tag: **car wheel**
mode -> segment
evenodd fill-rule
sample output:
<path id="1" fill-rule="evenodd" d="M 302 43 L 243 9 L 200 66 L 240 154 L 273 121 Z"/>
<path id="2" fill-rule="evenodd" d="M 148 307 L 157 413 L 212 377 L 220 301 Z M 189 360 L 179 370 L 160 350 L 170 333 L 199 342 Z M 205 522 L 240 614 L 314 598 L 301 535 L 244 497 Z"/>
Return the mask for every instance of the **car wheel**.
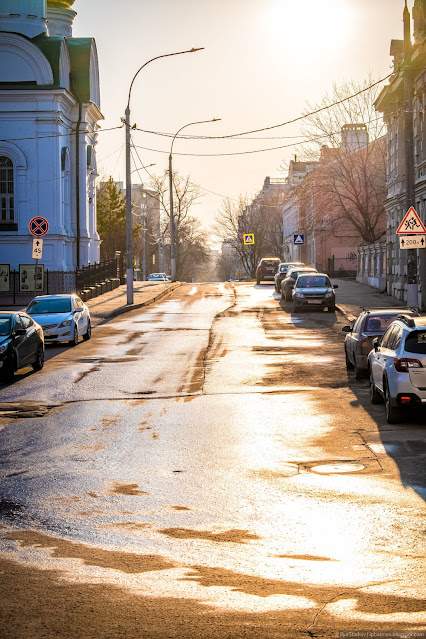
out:
<path id="1" fill-rule="evenodd" d="M 256 281 L 257 285 L 261 284 L 260 283 L 260 281 L 258 278 Z"/>
<path id="2" fill-rule="evenodd" d="M 302 307 L 299 305 L 293 303 L 293 312 L 300 312 L 302 311 Z"/>
<path id="3" fill-rule="evenodd" d="M 392 398 L 390 395 L 388 385 L 386 381 L 384 383 L 384 395 L 385 409 L 386 419 L 389 424 L 396 424 L 400 422 L 401 418 L 401 412 L 399 408 L 394 405 Z"/>
<path id="4" fill-rule="evenodd" d="M 85 334 L 83 335 L 83 339 L 86 341 L 90 339 L 91 337 L 91 323 L 89 319 L 88 321 L 87 330 Z"/>
<path id="5" fill-rule="evenodd" d="M 40 345 L 37 352 L 37 356 L 35 361 L 32 365 L 33 370 L 35 371 L 39 371 L 43 368 L 44 364 L 44 349 L 42 345 Z"/>
<path id="6" fill-rule="evenodd" d="M 372 371 L 370 371 L 370 385 L 369 389 L 370 399 L 372 404 L 379 404 L 383 402 L 383 400 L 382 396 L 377 389 L 377 388 L 374 382 Z"/>
<path id="7" fill-rule="evenodd" d="M 76 346 L 78 343 L 78 333 L 77 328 L 75 325 L 74 330 L 73 339 L 69 341 L 69 345 L 72 346 Z"/>
<path id="8" fill-rule="evenodd" d="M 346 348 L 345 349 L 345 359 L 346 369 L 348 370 L 352 370 L 354 367 L 352 363 L 349 359 Z"/>

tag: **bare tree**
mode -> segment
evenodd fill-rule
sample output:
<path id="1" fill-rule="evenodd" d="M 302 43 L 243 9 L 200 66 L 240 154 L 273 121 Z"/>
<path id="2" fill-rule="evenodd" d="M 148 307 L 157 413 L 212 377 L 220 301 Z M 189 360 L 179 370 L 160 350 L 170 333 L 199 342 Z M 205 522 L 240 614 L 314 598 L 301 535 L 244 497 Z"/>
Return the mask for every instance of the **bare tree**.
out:
<path id="1" fill-rule="evenodd" d="M 227 242 L 236 253 L 245 271 L 250 277 L 254 278 L 256 274 L 256 268 L 261 258 L 268 255 L 281 256 L 282 252 L 282 217 L 281 213 L 282 195 L 278 194 L 271 194 L 261 198 L 256 198 L 250 204 L 247 196 L 240 196 L 239 201 L 224 200 L 222 207 L 217 214 L 213 228 L 215 235 L 223 242 Z M 255 245 L 245 245 L 243 239 L 244 234 L 254 234 Z"/>
<path id="2" fill-rule="evenodd" d="M 179 228 L 179 240 L 178 251 L 179 259 L 177 265 L 177 279 L 184 281 L 189 281 L 193 279 L 198 279 L 202 269 L 210 260 L 210 250 L 208 244 L 208 233 L 202 226 L 199 220 L 191 216 L 186 216 Z"/>
<path id="3" fill-rule="evenodd" d="M 176 277 L 183 280 L 192 278 L 194 270 L 196 264 L 208 260 L 207 236 L 198 219 L 189 214 L 195 202 L 202 196 L 199 186 L 190 181 L 190 176 L 182 176 L 174 171 L 173 176 L 173 209 L 175 228 L 175 239 L 177 247 Z M 167 216 L 162 229 L 163 242 L 170 241 L 169 173 L 166 171 L 159 176 L 153 176 L 149 187 L 156 192 L 161 206 Z"/>
<path id="4" fill-rule="evenodd" d="M 370 77 L 364 83 L 348 82 L 341 85 L 334 85 L 331 94 L 326 94 L 319 104 L 307 104 L 307 116 L 302 130 L 309 142 L 303 149 L 304 156 L 310 161 L 319 160 L 317 168 L 309 175 L 305 187 L 310 189 L 315 200 L 316 224 L 322 228 L 326 228 L 335 235 L 356 234 L 366 243 L 373 243 L 383 234 L 386 222 L 384 203 L 386 195 L 386 155 L 385 126 L 382 119 L 374 109 L 374 102 L 379 92 L 379 88 Z M 334 105 L 318 112 L 323 106 Z"/>

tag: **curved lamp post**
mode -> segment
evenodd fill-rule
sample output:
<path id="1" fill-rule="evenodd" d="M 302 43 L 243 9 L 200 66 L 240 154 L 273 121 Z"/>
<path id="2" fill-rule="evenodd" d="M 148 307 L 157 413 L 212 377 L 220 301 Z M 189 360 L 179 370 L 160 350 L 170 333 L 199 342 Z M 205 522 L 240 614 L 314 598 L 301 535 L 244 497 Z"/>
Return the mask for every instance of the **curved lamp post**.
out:
<path id="1" fill-rule="evenodd" d="M 175 134 L 172 140 L 169 158 L 169 197 L 170 219 L 170 233 L 171 255 L 171 275 L 172 281 L 175 281 L 176 275 L 176 238 L 174 217 L 173 204 L 173 184 L 172 161 L 173 144 L 179 133 L 185 128 L 193 125 L 214 122 L 219 121 L 221 118 L 213 118 L 212 120 L 192 122 L 181 127 Z"/>
<path id="2" fill-rule="evenodd" d="M 130 101 L 132 88 L 135 80 L 141 70 L 151 62 L 158 59 L 187 53 L 191 53 L 204 49 L 202 48 L 193 48 L 189 50 L 157 56 L 151 59 L 139 68 L 132 79 L 129 89 L 128 100 L 125 112 L 125 136 L 126 158 L 126 258 L 127 264 L 126 268 L 127 282 L 127 304 L 133 304 L 133 249 L 132 224 L 131 180 L 130 159 Z"/>

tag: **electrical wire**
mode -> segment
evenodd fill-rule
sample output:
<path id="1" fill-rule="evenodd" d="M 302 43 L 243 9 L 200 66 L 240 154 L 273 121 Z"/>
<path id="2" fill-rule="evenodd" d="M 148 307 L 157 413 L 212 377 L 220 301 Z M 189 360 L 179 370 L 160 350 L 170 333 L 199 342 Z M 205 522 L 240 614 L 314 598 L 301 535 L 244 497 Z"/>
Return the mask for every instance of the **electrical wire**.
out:
<path id="1" fill-rule="evenodd" d="M 0 142 L 10 142 L 30 140 L 41 140 L 51 138 L 56 138 L 70 136 L 75 132 L 68 132 L 66 133 L 61 133 L 39 136 L 32 136 L 28 137 L 14 138 L 0 139 Z M 113 127 L 106 129 L 100 129 L 96 131 L 91 132 L 92 134 L 96 134 L 116 130 L 121 129 L 124 125 Z M 91 133 L 89 132 L 81 131 L 81 134 L 86 133 L 86 134 Z"/>
<path id="2" fill-rule="evenodd" d="M 248 131 L 221 136 L 206 136 L 202 139 L 226 139 L 244 136 L 286 126 L 321 112 L 327 110 L 354 98 L 382 83 L 395 74 L 392 72 L 381 79 L 346 97 L 307 113 L 282 123 Z M 135 127 L 135 130 L 141 131 L 147 133 L 154 133 L 172 138 L 172 134 L 147 131 Z M 189 136 L 181 136 L 186 137 L 190 140 Z"/>

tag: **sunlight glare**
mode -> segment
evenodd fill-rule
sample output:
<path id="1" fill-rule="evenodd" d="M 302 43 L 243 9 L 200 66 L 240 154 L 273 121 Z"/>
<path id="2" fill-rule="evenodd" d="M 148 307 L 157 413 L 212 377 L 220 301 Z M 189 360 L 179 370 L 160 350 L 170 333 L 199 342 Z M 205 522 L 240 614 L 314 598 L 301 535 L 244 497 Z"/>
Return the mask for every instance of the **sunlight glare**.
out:
<path id="1" fill-rule="evenodd" d="M 348 0 L 304 0 L 302 4 L 291 0 L 269 0 L 264 7 L 262 21 L 271 46 L 275 46 L 281 51 L 296 56 L 290 60 L 300 65 L 318 63 L 318 55 L 322 58 L 332 55 L 341 48 L 354 28 L 355 12 L 353 6 L 350 6 Z"/>

